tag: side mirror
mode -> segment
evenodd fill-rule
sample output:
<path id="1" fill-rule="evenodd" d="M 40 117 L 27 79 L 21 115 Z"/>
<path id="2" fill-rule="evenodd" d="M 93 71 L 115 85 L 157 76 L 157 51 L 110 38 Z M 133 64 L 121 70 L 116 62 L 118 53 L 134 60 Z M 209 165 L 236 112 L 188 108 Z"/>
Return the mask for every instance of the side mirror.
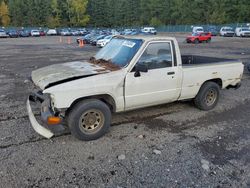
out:
<path id="1" fill-rule="evenodd" d="M 135 73 L 134 76 L 136 77 L 140 77 L 141 76 L 140 72 L 146 72 L 144 73 L 148 72 L 148 67 L 146 65 L 142 64 L 137 64 L 134 68 Z"/>

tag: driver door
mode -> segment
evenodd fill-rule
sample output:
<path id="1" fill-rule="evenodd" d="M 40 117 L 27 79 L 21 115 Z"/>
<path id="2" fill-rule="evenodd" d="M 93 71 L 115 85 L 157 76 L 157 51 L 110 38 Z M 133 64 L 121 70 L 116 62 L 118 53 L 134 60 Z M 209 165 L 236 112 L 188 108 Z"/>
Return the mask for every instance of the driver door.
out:
<path id="1" fill-rule="evenodd" d="M 135 67 L 131 72 L 127 74 L 125 84 L 125 110 L 129 110 L 138 108 L 160 104 L 169 102 L 177 100 L 179 96 L 181 88 L 180 86 L 181 84 L 180 82 L 182 74 L 181 70 L 176 66 L 174 66 L 174 62 L 172 46 L 170 41 L 162 42 L 153 42 L 149 43 L 144 52 L 137 63 L 138 64 L 147 66 L 148 72 L 137 72 Z"/>

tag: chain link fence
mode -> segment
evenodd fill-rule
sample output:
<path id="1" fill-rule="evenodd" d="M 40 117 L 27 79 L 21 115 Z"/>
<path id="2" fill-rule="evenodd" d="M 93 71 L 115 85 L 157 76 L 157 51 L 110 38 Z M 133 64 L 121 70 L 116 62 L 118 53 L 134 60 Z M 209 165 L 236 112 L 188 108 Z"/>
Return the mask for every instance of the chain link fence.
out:
<path id="1" fill-rule="evenodd" d="M 192 28 L 196 26 L 200 26 L 204 28 L 205 32 L 209 30 L 209 28 L 213 28 L 217 30 L 219 32 L 221 28 L 227 26 L 227 27 L 231 27 L 234 29 L 238 27 L 246 27 L 250 28 L 250 23 L 233 23 L 229 24 L 225 24 L 219 25 L 212 24 L 190 25 L 168 25 L 156 27 L 156 30 L 159 32 L 192 32 Z M 4 29 L 9 30 L 13 29 L 18 30 L 24 29 L 28 30 L 37 29 L 44 30 L 48 30 L 48 28 L 46 27 L 38 27 L 40 26 L 34 27 L 10 27 L 2 28 L 0 25 L 0 30 L 1 28 Z M 134 27 L 127 27 L 117 28 L 115 29 L 122 30 L 123 30 L 127 28 L 131 28 L 139 30 L 144 27 L 138 26 Z M 88 28 L 90 29 L 100 29 L 98 30 L 105 29 L 112 29 L 110 28 L 105 28 L 99 27 L 101 28 Z M 56 28 L 59 30 L 64 28 L 69 29 L 71 29 L 69 27 L 65 26 L 66 27 L 62 27 Z M 72 29 L 78 29 L 73 27 Z M 85 27 L 87 28 L 89 27 Z"/>
<path id="2" fill-rule="evenodd" d="M 231 24 L 213 25 L 214 24 L 198 25 L 170 25 L 157 27 L 157 31 L 160 32 L 192 32 L 192 28 L 196 26 L 200 26 L 204 28 L 204 30 L 209 30 L 209 28 L 214 28 L 218 31 L 223 27 L 232 27 L 234 29 L 238 27 L 246 27 L 250 28 L 250 23 L 231 23 Z"/>

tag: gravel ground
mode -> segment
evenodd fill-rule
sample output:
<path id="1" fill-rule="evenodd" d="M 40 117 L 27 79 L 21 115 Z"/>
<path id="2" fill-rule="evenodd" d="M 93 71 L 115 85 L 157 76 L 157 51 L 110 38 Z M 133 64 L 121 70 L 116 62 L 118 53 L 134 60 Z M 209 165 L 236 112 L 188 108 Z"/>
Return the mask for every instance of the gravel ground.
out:
<path id="1" fill-rule="evenodd" d="M 113 187 L 239 187 L 250 187 L 250 101 L 250 73 L 245 72 L 241 88 L 237 90 L 228 90 L 222 91 L 220 101 L 217 107 L 209 112 L 204 112 L 195 108 L 192 102 L 178 102 L 115 115 L 113 119 L 113 125 L 110 132 L 99 140 L 88 142 L 80 142 L 67 133 L 48 140 L 41 137 L 34 132 L 28 120 L 25 107 L 25 101 L 31 89 L 27 80 L 32 70 L 48 65 L 77 60 L 87 59 L 99 49 L 91 46 L 86 46 L 81 49 L 74 43 L 68 45 L 65 37 L 63 43 L 59 43 L 59 37 L 45 37 L 43 38 L 1 39 L 0 54 L 0 165 L 0 187 L 6 188 L 11 187 Z M 183 54 L 192 54 L 227 58 L 240 59 L 245 63 L 250 62 L 250 39 L 217 37 L 209 44 L 192 45 L 184 43 L 184 35 L 175 35 L 179 42 Z"/>

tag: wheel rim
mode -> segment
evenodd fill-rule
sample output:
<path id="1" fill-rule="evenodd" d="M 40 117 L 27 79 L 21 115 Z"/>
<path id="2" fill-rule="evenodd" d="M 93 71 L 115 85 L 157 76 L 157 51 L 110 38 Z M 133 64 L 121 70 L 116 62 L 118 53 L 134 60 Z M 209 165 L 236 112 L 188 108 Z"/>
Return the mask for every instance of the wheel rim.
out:
<path id="1" fill-rule="evenodd" d="M 93 134 L 97 132 L 103 127 L 104 123 L 105 120 L 104 115 L 100 110 L 95 109 L 91 109 L 83 113 L 80 118 L 79 123 L 79 127 L 82 132 L 86 134 Z"/>
<path id="2" fill-rule="evenodd" d="M 208 90 L 205 97 L 205 102 L 207 105 L 208 106 L 212 106 L 215 102 L 217 98 L 217 94 L 218 95 L 216 90 L 212 88 Z"/>

